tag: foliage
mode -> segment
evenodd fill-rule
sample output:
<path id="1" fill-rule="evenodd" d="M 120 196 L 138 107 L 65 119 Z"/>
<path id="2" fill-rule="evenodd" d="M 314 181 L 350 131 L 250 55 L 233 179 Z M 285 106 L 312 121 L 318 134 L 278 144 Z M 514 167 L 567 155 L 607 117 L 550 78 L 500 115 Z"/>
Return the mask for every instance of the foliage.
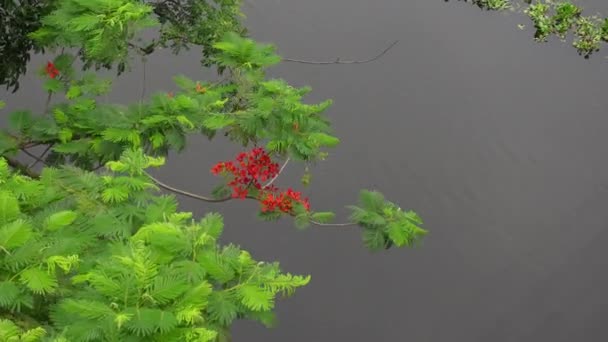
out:
<path id="1" fill-rule="evenodd" d="M 177 204 L 173 197 L 154 195 L 155 185 L 137 168 L 129 172 L 99 175 L 73 167 L 45 168 L 39 179 L 35 180 L 10 172 L 6 162 L 0 161 L 0 271 L 0 304 L 4 319 L 8 318 L 23 329 L 35 329 L 52 323 L 53 327 L 46 330 L 50 338 L 65 338 L 71 341 L 123 340 L 136 341 L 212 341 L 217 335 L 225 334 L 232 321 L 237 318 L 248 318 L 268 322 L 276 296 L 292 294 L 295 289 L 306 284 L 310 278 L 281 273 L 278 264 L 255 261 L 248 253 L 232 245 L 220 246 L 216 243 L 224 227 L 221 215 L 210 213 L 198 222 L 192 219 L 192 213 L 176 212 Z M 147 158 L 135 151 L 129 151 L 123 159 L 140 159 L 140 167 L 162 164 L 162 159 Z"/>
<path id="2" fill-rule="evenodd" d="M 524 12 L 532 22 L 536 31 L 534 37 L 537 42 L 546 42 L 550 36 L 554 35 L 563 40 L 571 33 L 574 37 L 572 44 L 577 50 L 579 54 L 587 58 L 595 52 L 599 51 L 602 42 L 608 42 L 608 18 L 601 18 L 597 15 L 591 16 L 582 16 L 582 9 L 570 1 L 564 0 L 524 0 Z M 515 1 L 509 0 L 471 0 L 472 3 L 483 9 L 492 10 L 503 10 L 523 7 L 515 5 Z"/>
<path id="3" fill-rule="evenodd" d="M 41 52 L 42 48 L 34 43 L 34 41 L 28 35 L 41 27 L 41 19 L 52 10 L 52 5 L 53 1 L 37 0 L 4 0 L 0 2 L 0 26 L 2 29 L 0 32 L 0 54 L 2 62 L 0 65 L 0 85 L 6 85 L 7 89 L 12 87 L 16 91 L 19 87 L 18 78 L 26 72 L 27 63 L 30 59 L 30 50 L 35 49 L 36 52 Z"/>
<path id="4" fill-rule="evenodd" d="M 126 70 L 129 64 L 128 49 L 134 50 L 143 55 L 151 54 L 158 48 L 170 48 L 175 54 L 194 45 L 202 48 L 202 64 L 208 67 L 214 64 L 212 59 L 218 51 L 213 45 L 227 32 L 235 32 L 243 36 L 247 32 L 238 19 L 244 17 L 240 10 L 240 0 L 45 0 L 2 0 L 0 8 L 0 25 L 4 28 L 0 33 L 0 56 L 3 62 L 0 66 L 0 83 L 15 91 L 19 88 L 18 78 L 25 73 L 32 48 L 36 52 L 43 52 L 45 47 L 72 47 L 78 49 L 78 55 L 85 63 L 85 67 L 108 68 L 115 66 L 120 74 Z M 151 41 L 145 40 L 137 33 L 156 22 L 161 24 L 154 27 L 159 34 L 157 38 Z"/>
<path id="5" fill-rule="evenodd" d="M 196 222 L 192 213 L 179 212 L 176 198 L 157 193 L 162 189 L 215 204 L 237 198 L 259 201 L 259 218 L 270 221 L 285 215 L 293 217 L 297 227 L 360 226 L 364 243 L 371 250 L 415 245 L 426 233 L 417 214 L 406 212 L 375 191 L 362 191 L 358 206 L 350 206 L 352 223 L 333 223 L 334 213 L 312 210 L 309 201 L 290 188 L 282 192 L 271 183 L 282 173 L 277 159 L 305 164 L 307 184 L 311 181 L 307 166 L 325 159 L 328 148 L 339 144 L 324 113 L 332 102 L 305 104 L 302 99 L 311 89 L 292 87 L 283 80 L 267 78 L 265 69 L 281 61 L 272 45 L 260 44 L 243 36 L 245 31 L 238 22 L 238 1 L 228 0 L 139 1 L 135 0 L 57 0 L 48 3 L 53 8 L 23 35 L 39 46 L 57 54 L 38 70 L 48 95 L 44 111 L 16 110 L 8 114 L 8 129 L 0 132 L 0 337 L 10 341 L 229 341 L 231 324 L 238 319 L 252 319 L 272 327 L 274 302 L 308 283 L 311 277 L 283 273 L 277 263 L 256 262 L 249 253 L 232 244 L 219 246 L 218 239 L 223 229 L 223 217 L 211 212 Z M 214 81 L 194 80 L 182 74 L 174 78 L 178 91 L 156 92 L 128 105 L 106 103 L 103 99 L 113 85 L 90 70 L 91 66 L 125 70 L 133 54 L 148 56 L 158 47 L 172 46 L 177 53 L 185 45 L 201 46 L 203 64 L 220 70 L 223 79 Z M 168 186 L 152 177 L 146 169 L 163 166 L 166 155 L 183 150 L 192 134 L 201 134 L 212 140 L 220 133 L 244 148 L 254 145 L 251 152 L 240 154 L 230 168 L 228 163 L 218 163 L 211 172 L 225 176 L 210 198 Z M 142 45 L 139 35 L 147 26 L 155 29 L 158 37 Z M 12 79 L 24 70 L 10 66 Z M 35 160 L 28 164 L 22 162 L 23 153 Z M 42 153 L 31 152 L 34 147 L 45 148 Z"/>

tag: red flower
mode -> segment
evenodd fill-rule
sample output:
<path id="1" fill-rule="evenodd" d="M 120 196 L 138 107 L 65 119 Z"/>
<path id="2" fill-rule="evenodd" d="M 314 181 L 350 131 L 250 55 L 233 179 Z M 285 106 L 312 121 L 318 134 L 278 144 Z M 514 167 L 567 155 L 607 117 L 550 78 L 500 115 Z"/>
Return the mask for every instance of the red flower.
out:
<path id="1" fill-rule="evenodd" d="M 307 211 L 311 209 L 307 198 L 301 199 L 301 192 L 294 191 L 290 188 L 283 192 L 279 192 L 279 189 L 273 185 L 266 186 L 259 183 L 270 180 L 277 176 L 280 170 L 279 165 L 273 161 L 263 148 L 257 147 L 248 152 L 242 152 L 236 155 L 235 162 L 230 161 L 226 162 L 219 162 L 211 168 L 211 172 L 215 175 L 223 174 L 229 177 L 227 184 L 232 188 L 232 197 L 235 198 L 245 199 L 248 195 L 248 190 L 252 187 L 259 190 L 258 198 L 262 204 L 261 212 L 275 212 L 277 209 L 285 213 L 292 214 L 294 203 L 301 203 Z"/>
<path id="2" fill-rule="evenodd" d="M 208 90 L 204 87 L 200 85 L 201 84 L 197 82 L 196 87 L 196 92 L 203 94 Z"/>
<path id="3" fill-rule="evenodd" d="M 56 78 L 59 74 L 60 73 L 59 71 L 52 62 L 49 61 L 47 64 L 45 71 L 48 77 L 49 77 L 52 79 Z"/>

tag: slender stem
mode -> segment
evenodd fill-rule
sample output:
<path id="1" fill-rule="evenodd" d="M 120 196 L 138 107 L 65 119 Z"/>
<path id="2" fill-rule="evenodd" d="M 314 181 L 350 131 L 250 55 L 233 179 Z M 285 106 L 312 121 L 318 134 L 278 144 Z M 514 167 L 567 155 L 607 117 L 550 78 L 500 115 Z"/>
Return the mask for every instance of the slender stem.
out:
<path id="1" fill-rule="evenodd" d="M 279 176 L 283 171 L 289 162 L 290 161 L 290 157 L 288 157 L 285 161 L 283 165 L 281 167 L 278 173 L 266 184 L 261 188 L 266 188 L 274 183 L 274 182 Z"/>
<path id="2" fill-rule="evenodd" d="M 150 175 L 151 174 L 146 173 L 147 176 L 156 184 L 163 189 L 195 199 L 202 200 L 202 201 L 215 203 L 228 201 L 232 199 L 231 197 L 222 198 L 220 199 L 216 199 L 209 197 L 203 196 L 182 190 L 171 186 L 164 183 Z"/>
<path id="3" fill-rule="evenodd" d="M 35 158 L 34 162 L 27 167 L 30 168 L 31 168 L 35 166 L 38 162 L 42 162 L 43 159 L 46 154 L 52 148 L 53 144 L 49 144 L 46 148 L 42 153 L 39 158 Z"/>
<path id="4" fill-rule="evenodd" d="M 140 106 L 142 105 L 146 92 L 146 61 L 145 57 L 142 56 L 143 77 L 143 78 L 142 83 L 142 88 L 140 100 Z"/>
<path id="5" fill-rule="evenodd" d="M 38 162 L 40 162 L 46 165 L 46 162 L 39 157 L 25 149 L 26 148 L 22 148 L 21 151 L 25 153 L 27 155 L 34 159 Z M 28 169 L 31 167 L 27 167 Z"/>
<path id="6" fill-rule="evenodd" d="M 306 64 L 326 65 L 331 64 L 362 64 L 372 62 L 378 59 L 384 55 L 396 45 L 399 41 L 394 41 L 380 53 L 377 55 L 368 59 L 362 60 L 342 60 L 338 57 L 335 61 L 317 61 L 305 60 L 289 58 L 284 58 L 281 60 L 288 62 L 292 62 Z"/>
<path id="7" fill-rule="evenodd" d="M 31 170 L 25 165 L 21 163 L 15 159 L 4 156 L 4 157 L 7 161 L 8 164 L 13 168 L 18 170 L 24 174 L 34 179 L 36 179 L 41 178 L 39 174 Z"/>
<path id="8" fill-rule="evenodd" d="M 160 187 L 164 189 L 184 196 L 203 201 L 208 202 L 215 203 L 224 202 L 234 199 L 231 197 L 227 197 L 219 199 L 216 199 L 209 197 L 196 194 L 179 189 L 166 184 L 158 180 L 149 174 L 147 173 L 145 174 L 156 184 Z M 308 221 L 314 225 L 322 227 L 340 227 L 355 226 L 358 224 L 352 222 L 344 223 L 323 223 L 313 220 Z M 247 199 L 252 199 L 258 201 L 260 199 L 252 196 L 246 196 Z"/>
<path id="9" fill-rule="evenodd" d="M 351 222 L 345 223 L 323 223 L 312 220 L 310 220 L 310 223 L 317 226 L 328 227 L 338 227 L 355 226 L 358 224 L 356 223 Z"/>
<path id="10" fill-rule="evenodd" d="M 49 90 L 45 104 L 44 112 L 43 112 L 45 115 L 48 114 L 49 110 L 49 108 L 52 96 L 53 93 L 50 91 Z"/>

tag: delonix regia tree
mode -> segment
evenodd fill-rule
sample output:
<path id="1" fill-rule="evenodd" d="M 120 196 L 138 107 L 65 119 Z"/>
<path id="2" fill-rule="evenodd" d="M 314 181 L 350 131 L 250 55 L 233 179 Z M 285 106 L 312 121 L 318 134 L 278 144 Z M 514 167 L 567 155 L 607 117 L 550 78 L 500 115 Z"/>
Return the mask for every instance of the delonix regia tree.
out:
<path id="1" fill-rule="evenodd" d="M 588 58 L 595 52 L 600 50 L 602 43 L 608 42 L 608 18 L 603 18 L 599 15 L 593 15 L 587 16 L 583 15 L 583 9 L 571 1 L 567 0 L 486 0 L 463 0 L 473 4 L 484 10 L 497 11 L 511 10 L 516 11 L 523 11 L 531 21 L 535 29 L 534 38 L 537 42 L 547 42 L 550 36 L 555 36 L 564 42 L 568 36 L 573 37 L 572 44 L 581 56 Z M 519 27 L 524 29 L 525 25 Z"/>
<path id="2" fill-rule="evenodd" d="M 219 245 L 218 239 L 224 227 L 221 215 L 211 212 L 196 220 L 191 213 L 179 211 L 175 195 L 162 195 L 162 189 L 208 202 L 248 199 L 259 202 L 259 218 L 270 221 L 291 215 L 297 226 L 359 226 L 364 244 L 372 250 L 414 245 L 427 233 L 415 212 L 405 211 L 375 191 L 361 190 L 359 203 L 351 208 L 350 223 L 331 223 L 335 214 L 313 210 L 315 206 L 296 189 L 280 189 L 273 184 L 289 160 L 305 166 L 325 159 L 324 149 L 339 143 L 323 113 L 331 103 L 303 104 L 302 99 L 309 88 L 294 88 L 281 79 L 267 79 L 264 69 L 281 61 L 271 45 L 259 44 L 248 38 L 239 21 L 241 4 L 236 0 L 173 0 L 151 1 L 126 0 L 2 1 L 1 82 L 16 91 L 19 77 L 25 72 L 31 49 L 54 56 L 38 70 L 48 95 L 41 113 L 26 109 L 7 113 L 9 126 L 0 136 L 0 341 L 228 341 L 231 324 L 237 319 L 252 319 L 271 327 L 275 300 L 280 296 L 287 296 L 308 283 L 311 277 L 284 273 L 276 262 L 260 262 L 236 245 Z M 130 63 L 151 54 L 160 47 L 179 49 L 200 46 L 202 66 L 219 70 L 217 80 L 194 80 L 182 75 L 174 77 L 180 91 L 145 95 L 129 105 L 107 103 L 104 99 L 112 84 L 94 71 L 104 68 L 128 72 Z M 191 134 L 201 134 L 211 139 L 221 133 L 245 151 L 216 164 L 210 171 L 219 177 L 217 189 L 206 197 L 159 182 L 148 173 L 149 168 L 163 166 L 167 153 L 183 151 Z M 148 41 L 142 38 L 142 30 L 152 28 L 157 37 Z"/>

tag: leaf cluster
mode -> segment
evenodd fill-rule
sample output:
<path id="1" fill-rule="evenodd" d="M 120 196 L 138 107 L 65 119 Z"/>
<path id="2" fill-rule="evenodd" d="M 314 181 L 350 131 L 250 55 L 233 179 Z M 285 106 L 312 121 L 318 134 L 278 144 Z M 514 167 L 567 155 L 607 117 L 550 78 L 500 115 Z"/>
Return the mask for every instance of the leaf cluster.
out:
<path id="1" fill-rule="evenodd" d="M 198 221 L 193 220 L 191 213 L 178 212 L 174 197 L 154 195 L 155 188 L 143 174 L 141 168 L 162 164 L 162 160 L 144 156 L 141 152 L 131 151 L 110 166 L 113 170 L 125 170 L 114 174 L 98 175 L 73 168 L 46 168 L 38 181 L 12 173 L 4 159 L 0 160 L 0 325 L 7 327 L 1 331 L 7 338 L 20 336 L 21 340 L 38 341 L 44 337 L 50 340 L 85 341 L 119 340 L 124 341 L 214 341 L 227 332 L 234 319 L 252 319 L 271 325 L 274 318 L 272 311 L 277 296 L 290 296 L 297 288 L 306 285 L 311 278 L 282 273 L 277 263 L 258 262 L 247 252 L 234 245 L 220 246 L 218 240 L 223 229 L 223 217 L 212 212 Z"/>
<path id="2" fill-rule="evenodd" d="M 372 250 L 388 249 L 394 245 L 398 247 L 415 245 L 427 234 L 426 230 L 420 227 L 423 223 L 421 219 L 415 212 L 411 211 L 406 212 L 392 202 L 386 200 L 382 194 L 376 191 L 363 190 L 359 195 L 359 206 L 349 206 L 352 211 L 351 216 L 352 221 L 363 227 L 363 240 L 365 245 Z"/>

